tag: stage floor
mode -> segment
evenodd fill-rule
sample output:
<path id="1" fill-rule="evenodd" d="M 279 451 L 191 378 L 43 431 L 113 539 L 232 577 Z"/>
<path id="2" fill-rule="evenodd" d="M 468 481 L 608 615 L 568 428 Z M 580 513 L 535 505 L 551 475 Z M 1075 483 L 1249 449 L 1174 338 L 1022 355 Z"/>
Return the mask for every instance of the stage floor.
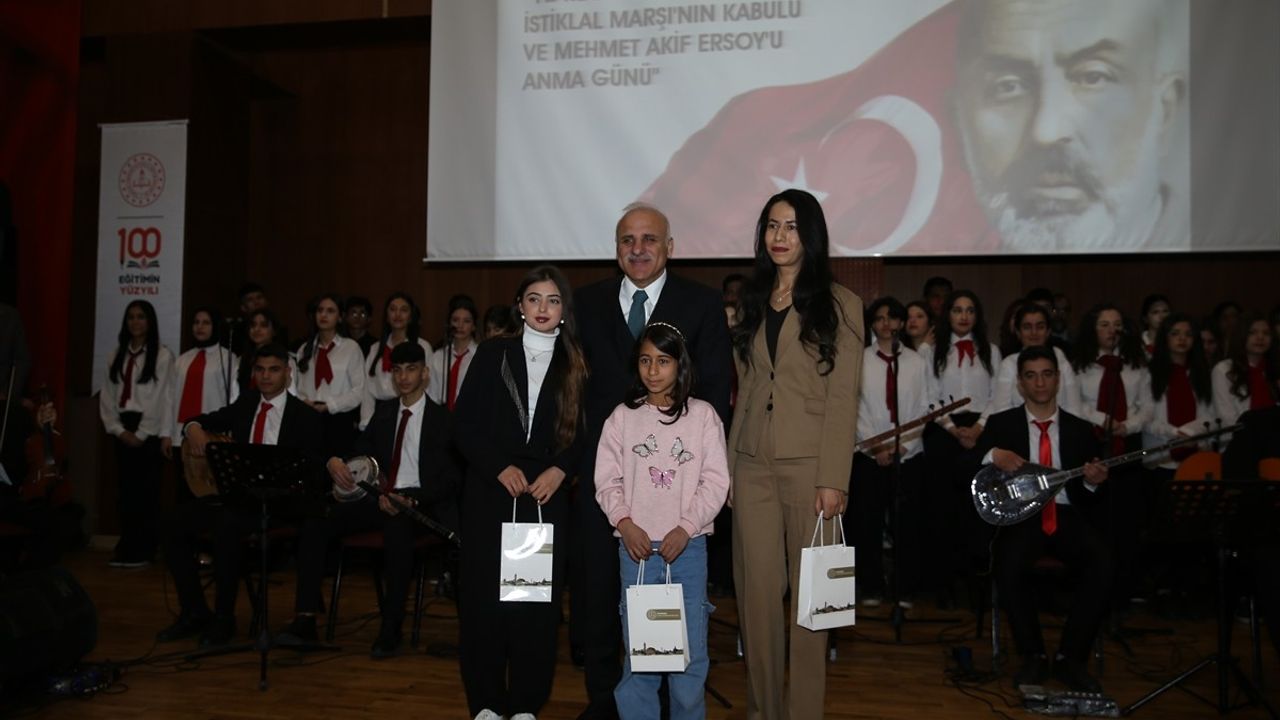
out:
<path id="1" fill-rule="evenodd" d="M 106 551 L 84 550 L 69 557 L 66 564 L 96 603 L 100 624 L 98 645 L 86 661 L 130 662 L 118 684 L 92 698 L 52 701 L 45 706 L 7 707 L 18 716 L 48 718 L 306 718 L 468 717 L 455 657 L 428 655 L 425 650 L 452 650 L 458 628 L 453 602 L 437 598 L 427 606 L 420 649 L 391 660 L 374 662 L 367 655 L 378 626 L 371 574 L 360 568 L 345 578 L 337 640 L 344 651 L 303 656 L 283 648 L 270 653 L 269 689 L 258 691 L 258 654 L 240 654 L 184 663 L 180 653 L 194 649 L 194 641 L 155 646 L 154 633 L 171 621 L 177 600 L 161 565 L 138 570 L 109 569 Z M 974 618 L 968 611 L 944 613 L 963 622 L 953 625 L 907 624 L 902 645 L 894 644 L 890 625 L 870 619 L 888 616 L 887 608 L 860 611 L 859 626 L 839 631 L 835 661 L 829 664 L 826 718 L 978 718 L 1027 717 L 1005 674 L 991 681 L 955 684 L 948 676 L 952 646 L 970 646 L 978 672 L 990 671 L 990 637 L 974 638 Z M 1212 651 L 1215 635 L 1212 620 L 1170 622 L 1138 610 L 1128 624 L 1133 627 L 1171 627 L 1174 634 L 1132 639 L 1132 658 L 1116 641 L 1105 644 L 1104 687 L 1123 707 Z M 733 707 L 725 708 L 709 695 L 707 718 L 745 718 L 745 670 L 736 653 L 736 609 L 732 597 L 711 598 L 717 607 L 710 632 L 711 684 Z M 570 663 L 566 626 L 562 631 L 553 696 L 539 717 L 547 719 L 574 719 L 586 703 L 581 672 Z M 1172 690 L 1140 710 L 1135 716 L 1164 720 L 1206 718 L 1217 713 L 1181 690 Z M 293 573 L 288 569 L 271 576 L 272 628 L 288 621 L 293 599 Z M 1280 660 L 1269 645 L 1263 646 L 1265 693 L 1273 705 L 1280 704 Z M 1246 672 L 1252 673 L 1247 625 L 1235 624 L 1234 647 Z M 1203 697 L 1216 697 L 1216 672 L 1206 668 L 1188 684 Z M 244 641 L 251 610 L 241 592 L 240 639 Z M 940 616 L 931 603 L 920 603 L 909 615 Z M 1232 718 L 1266 717 L 1258 708 L 1236 710 Z M 1055 629 L 1048 628 L 1045 640 L 1053 648 Z M 1061 620 L 1046 616 L 1045 625 L 1056 625 Z M 1233 698 L 1243 699 L 1233 685 Z"/>

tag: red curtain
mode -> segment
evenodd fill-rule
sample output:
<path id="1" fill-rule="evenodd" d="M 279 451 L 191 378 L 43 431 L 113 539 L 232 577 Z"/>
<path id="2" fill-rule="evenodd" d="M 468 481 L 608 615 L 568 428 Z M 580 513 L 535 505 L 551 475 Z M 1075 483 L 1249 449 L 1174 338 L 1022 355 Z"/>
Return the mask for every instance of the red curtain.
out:
<path id="1" fill-rule="evenodd" d="M 29 388 L 47 384 L 61 407 L 65 387 L 72 223 L 81 0 L 0 0 L 0 179 L 10 188 L 18 252 L 17 306 L 21 315 L 33 362 Z"/>

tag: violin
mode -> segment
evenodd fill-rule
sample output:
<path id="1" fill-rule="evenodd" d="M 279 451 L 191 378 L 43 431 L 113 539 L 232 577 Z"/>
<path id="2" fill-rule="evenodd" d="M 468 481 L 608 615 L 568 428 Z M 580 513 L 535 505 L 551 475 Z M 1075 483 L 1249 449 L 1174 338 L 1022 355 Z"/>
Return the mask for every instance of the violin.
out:
<path id="1" fill-rule="evenodd" d="M 44 499 L 54 508 L 71 502 L 71 487 L 65 475 L 65 450 L 62 434 L 54 429 L 53 422 L 41 424 L 39 432 L 31 435 L 26 442 L 26 457 L 28 464 L 28 475 L 20 490 L 21 497 L 28 501 Z M 47 386 L 42 386 L 39 392 L 38 408 L 52 402 Z"/>

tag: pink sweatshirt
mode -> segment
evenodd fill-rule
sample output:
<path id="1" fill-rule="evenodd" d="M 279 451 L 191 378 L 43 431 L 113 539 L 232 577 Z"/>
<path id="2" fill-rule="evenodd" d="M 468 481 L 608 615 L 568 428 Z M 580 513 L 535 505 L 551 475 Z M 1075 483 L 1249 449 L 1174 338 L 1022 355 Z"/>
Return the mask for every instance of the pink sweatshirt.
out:
<path id="1" fill-rule="evenodd" d="M 660 541 L 677 525 L 684 528 L 690 537 L 713 533 L 713 521 L 725 502 L 730 484 L 723 426 L 713 407 L 704 401 L 690 398 L 687 412 L 669 426 L 671 418 L 647 403 L 634 410 L 620 404 L 605 422 L 599 443 L 594 476 L 597 501 L 614 527 L 623 519 L 629 517 L 655 541 Z"/>

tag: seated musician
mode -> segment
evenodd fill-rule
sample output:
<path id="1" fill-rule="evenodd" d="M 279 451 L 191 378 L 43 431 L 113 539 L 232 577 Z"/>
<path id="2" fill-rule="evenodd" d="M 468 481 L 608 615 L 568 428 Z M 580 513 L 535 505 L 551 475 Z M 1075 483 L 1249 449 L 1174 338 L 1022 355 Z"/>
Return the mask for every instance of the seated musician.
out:
<path id="1" fill-rule="evenodd" d="M 257 509 L 223 504 L 217 495 L 192 500 L 175 509 L 165 545 L 165 556 L 180 603 L 180 615 L 173 624 L 157 633 L 157 641 L 164 642 L 200 635 L 201 646 L 226 645 L 236 634 L 235 610 L 244 538 L 258 527 L 259 515 Z M 185 425 L 184 436 L 195 457 L 203 457 L 211 433 L 229 434 L 236 443 L 275 445 L 296 449 L 313 458 L 322 457 L 323 426 L 320 414 L 287 392 L 291 381 L 288 351 L 281 344 L 270 343 L 258 349 L 253 364 L 254 389 L 241 394 L 235 403 L 195 418 Z M 208 532 L 214 534 L 214 566 L 216 593 L 214 612 L 209 609 L 199 579 L 195 543 Z"/>
<path id="2" fill-rule="evenodd" d="M 375 660 L 395 656 L 399 651 L 416 535 L 430 531 L 398 509 L 401 501 L 447 524 L 459 486 L 458 474 L 451 457 L 451 441 L 448 412 L 425 396 L 429 375 L 424 348 L 416 342 L 398 344 L 391 352 L 392 379 L 398 398 L 381 401 L 354 447 L 357 454 L 374 457 L 385 477 L 392 494 L 375 497 L 370 494 L 351 502 L 334 502 L 327 517 L 306 522 L 299 541 L 295 618 L 276 638 L 282 644 L 308 643 L 317 640 L 316 621 L 326 550 L 332 538 L 381 528 L 384 540 L 384 577 L 386 582 L 380 631 L 370 653 Z M 354 478 L 342 458 L 333 457 L 326 464 L 336 486 L 345 490 L 354 489 Z"/>
<path id="3" fill-rule="evenodd" d="M 1048 554 L 1065 563 L 1077 583 L 1053 669 L 1053 676 L 1075 691 L 1101 692 L 1101 686 L 1086 670 L 1090 650 L 1105 613 L 1112 574 L 1111 559 L 1103 538 L 1089 523 L 1081 507 L 1096 503 L 1099 486 L 1107 479 L 1107 469 L 1095 461 L 1101 449 L 1090 423 L 1058 408 L 1057 399 L 1061 368 L 1053 350 L 1044 345 L 1023 350 L 1018 356 L 1017 383 L 1025 404 L 991 416 L 975 451 L 983 453 L 982 465 L 993 464 L 1006 473 L 1016 473 L 1027 461 L 1058 469 L 1084 468 L 1084 477 L 1070 480 L 1035 518 L 999 530 L 993 548 L 993 574 L 1001 604 L 1008 616 L 1021 667 L 1014 677 L 1014 685 L 1041 685 L 1049 676 L 1049 664 L 1037 616 L 1030 574 L 1035 561 Z"/>

